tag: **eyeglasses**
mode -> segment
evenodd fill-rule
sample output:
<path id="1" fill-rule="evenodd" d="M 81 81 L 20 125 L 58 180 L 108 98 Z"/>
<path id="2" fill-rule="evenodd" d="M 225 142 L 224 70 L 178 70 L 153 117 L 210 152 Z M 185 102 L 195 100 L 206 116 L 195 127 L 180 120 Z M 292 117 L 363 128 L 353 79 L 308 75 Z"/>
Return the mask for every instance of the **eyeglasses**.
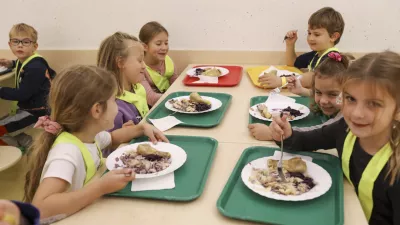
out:
<path id="1" fill-rule="evenodd" d="M 10 39 L 10 43 L 14 46 L 18 46 L 20 43 L 24 46 L 27 47 L 31 45 L 32 43 L 36 43 L 35 42 L 28 39 L 18 40 L 20 39 Z"/>

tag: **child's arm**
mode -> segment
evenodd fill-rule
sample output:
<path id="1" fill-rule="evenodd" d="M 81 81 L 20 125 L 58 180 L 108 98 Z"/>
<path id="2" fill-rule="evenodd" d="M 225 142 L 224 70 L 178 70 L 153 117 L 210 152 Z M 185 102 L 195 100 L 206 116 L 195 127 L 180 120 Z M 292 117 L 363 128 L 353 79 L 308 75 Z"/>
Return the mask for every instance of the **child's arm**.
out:
<path id="1" fill-rule="evenodd" d="M 14 68 L 15 66 L 15 61 L 6 59 L 0 59 L 0 66 L 2 66 L 8 68 Z"/>
<path id="2" fill-rule="evenodd" d="M 147 99 L 147 103 L 152 106 L 161 98 L 162 94 L 160 93 L 155 92 L 151 87 L 147 80 L 146 81 L 146 77 L 145 79 L 143 79 L 141 83 L 145 89 L 146 91 Z"/>
<path id="3" fill-rule="evenodd" d="M 170 83 L 171 86 L 179 76 L 176 72 L 176 68 L 174 66 L 174 73 L 170 79 L 169 83 Z"/>
<path id="4" fill-rule="evenodd" d="M 7 100 L 18 101 L 25 101 L 29 99 L 42 88 L 43 82 L 47 79 L 45 75 L 47 69 L 44 65 L 36 64 L 38 66 L 27 68 L 25 70 L 25 75 L 19 87 L 19 89 L 7 87 L 2 87 L 0 90 L 0 98 Z"/>
<path id="5" fill-rule="evenodd" d="M 294 66 L 295 61 L 297 57 L 295 50 L 295 44 L 298 38 L 297 35 L 297 31 L 292 30 L 287 33 L 285 37 L 286 39 L 286 54 L 285 52 L 286 60 L 286 65 L 289 66 Z"/>
<path id="6" fill-rule="evenodd" d="M 314 74 L 314 72 L 307 72 L 302 74 L 302 78 L 300 80 L 303 87 L 307 88 L 311 88 L 312 86 L 312 81 Z"/>
<path id="7" fill-rule="evenodd" d="M 168 140 L 163 133 L 153 126 L 149 124 L 145 123 L 141 123 L 136 125 L 130 126 L 126 126 L 111 132 L 112 142 L 112 149 L 116 149 L 120 144 L 128 142 L 135 138 L 145 135 L 149 137 L 150 141 L 154 143 L 157 143 L 157 141 L 169 142 Z"/>
<path id="8" fill-rule="evenodd" d="M 32 202 L 41 212 L 41 218 L 45 218 L 61 214 L 70 215 L 90 204 L 103 195 L 109 193 L 122 189 L 131 181 L 135 178 L 131 169 L 125 169 L 121 170 L 114 170 L 109 172 L 99 179 L 88 184 L 81 189 L 71 192 L 67 192 L 69 186 L 68 182 L 59 178 L 51 177 L 45 178 L 40 185 L 36 193 Z M 129 176 L 125 175 L 129 174 Z"/>
<path id="9" fill-rule="evenodd" d="M 276 117 L 270 125 L 271 130 L 273 139 L 279 144 L 281 139 L 281 134 L 284 134 L 284 148 L 297 151 L 312 151 L 320 149 L 331 149 L 336 147 L 336 136 L 341 133 L 345 132 L 345 122 L 343 119 L 322 128 L 306 132 L 293 131 L 290 124 L 287 120 L 285 115 L 283 118 Z"/>

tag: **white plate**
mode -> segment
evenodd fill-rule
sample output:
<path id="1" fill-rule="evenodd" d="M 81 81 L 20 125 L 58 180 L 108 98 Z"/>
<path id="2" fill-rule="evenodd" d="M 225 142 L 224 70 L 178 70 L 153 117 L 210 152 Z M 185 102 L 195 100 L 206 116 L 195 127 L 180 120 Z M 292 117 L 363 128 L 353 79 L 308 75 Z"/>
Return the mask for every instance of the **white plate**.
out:
<path id="1" fill-rule="evenodd" d="M 277 109 L 283 109 L 288 107 L 289 106 L 294 109 L 298 110 L 303 113 L 303 115 L 296 117 L 292 120 L 289 121 L 292 121 L 299 120 L 304 118 L 308 116 L 310 114 L 310 110 L 308 107 L 301 104 L 295 103 L 285 103 L 281 104 L 274 104 L 274 105 L 270 107 L 267 104 L 268 110 L 272 115 L 280 113 L 280 110 L 274 110 Z M 258 111 L 257 106 L 259 104 L 255 104 L 257 105 L 252 106 L 249 110 L 250 115 L 258 119 L 266 121 L 272 121 L 272 117 L 271 119 L 268 119 L 262 116 L 260 112 Z M 264 104 L 265 103 L 260 103 L 260 104 Z"/>
<path id="2" fill-rule="evenodd" d="M 195 70 L 199 68 L 204 69 L 212 68 L 219 69 L 221 71 L 221 75 L 219 77 L 225 76 L 225 75 L 229 74 L 229 70 L 225 68 L 221 67 L 205 66 L 207 67 L 197 67 L 189 69 L 187 72 L 188 75 L 193 77 L 197 77 Z"/>
<path id="3" fill-rule="evenodd" d="M 8 68 L 1 66 L 0 67 L 0 73 L 6 71 Z"/>
<path id="4" fill-rule="evenodd" d="M 303 194 L 297 195 L 282 195 L 271 191 L 267 191 L 263 186 L 258 184 L 254 184 L 249 181 L 253 168 L 267 168 L 267 160 L 271 158 L 272 159 L 278 159 L 271 156 L 257 159 L 247 164 L 243 169 L 241 173 L 241 177 L 245 185 L 250 189 L 256 193 L 269 198 L 278 200 L 289 201 L 301 201 L 310 200 L 318 197 L 326 193 L 330 188 L 332 184 L 332 180 L 328 172 L 318 165 L 314 163 L 309 161 L 305 161 L 307 165 L 307 172 L 309 177 L 313 178 L 316 185 L 309 191 Z M 293 157 L 283 157 L 284 161 Z"/>
<path id="5" fill-rule="evenodd" d="M 165 107 L 170 110 L 176 112 L 188 114 L 199 114 L 208 112 L 213 111 L 221 107 L 222 106 L 222 102 L 218 99 L 211 97 L 205 96 L 201 96 L 202 98 L 211 102 L 211 108 L 207 110 L 200 112 L 187 112 L 181 111 L 173 107 L 173 106 L 169 101 L 169 100 L 165 102 Z M 185 99 L 189 100 L 190 96 L 180 96 L 172 99 L 179 100 Z"/>
<path id="6" fill-rule="evenodd" d="M 141 142 L 122 147 L 117 149 L 108 156 L 106 161 L 106 165 L 108 170 L 115 170 L 115 164 L 122 166 L 124 166 L 120 159 L 118 162 L 114 159 L 120 156 L 124 153 L 131 150 L 136 150 L 139 144 L 149 144 L 153 147 L 160 151 L 167 152 L 171 153 L 171 163 L 169 167 L 164 170 L 155 173 L 149 174 L 136 174 L 136 179 L 145 178 L 150 178 L 162 176 L 173 172 L 182 166 L 185 162 L 187 158 L 186 152 L 180 147 L 169 143 L 159 142 L 155 145 L 150 142 Z"/>

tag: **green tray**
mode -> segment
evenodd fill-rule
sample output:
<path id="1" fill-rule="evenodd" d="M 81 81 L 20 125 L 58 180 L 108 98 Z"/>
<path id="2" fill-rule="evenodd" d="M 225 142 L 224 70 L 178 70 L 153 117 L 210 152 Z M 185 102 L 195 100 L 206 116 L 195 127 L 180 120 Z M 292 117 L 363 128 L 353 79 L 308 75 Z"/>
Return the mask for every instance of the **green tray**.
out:
<path id="1" fill-rule="evenodd" d="M 323 123 L 324 122 L 322 117 L 311 112 L 310 113 L 306 118 L 300 120 L 292 121 L 291 124 L 292 126 L 301 127 L 306 127 L 318 125 Z M 257 104 L 265 102 L 267 100 L 268 96 L 257 96 L 250 99 L 250 107 Z M 309 98 L 307 97 L 290 97 L 296 100 L 296 103 L 304 105 L 308 107 L 309 109 Z M 268 124 L 271 122 L 267 121 L 261 120 L 254 117 L 249 114 L 249 124 L 258 123 Z"/>
<path id="2" fill-rule="evenodd" d="M 196 199 L 202 194 L 216 151 L 218 144 L 217 140 L 207 137 L 185 136 L 168 135 L 167 137 L 171 143 L 181 147 L 187 152 L 187 160 L 183 166 L 174 172 L 175 174 L 175 183 L 176 187 L 174 189 L 164 190 L 158 190 L 134 192 L 131 191 L 131 182 L 121 191 L 110 194 L 108 195 L 112 196 L 153 199 L 172 201 L 190 201 Z M 148 141 L 147 137 L 142 137 L 132 141 L 131 144 L 138 142 Z"/>
<path id="3" fill-rule="evenodd" d="M 199 92 L 200 96 L 201 95 L 212 97 L 218 99 L 222 102 L 222 106 L 218 109 L 210 112 L 199 114 L 191 114 L 175 113 L 169 110 L 165 106 L 165 102 L 173 98 L 183 96 L 190 95 L 191 92 L 174 92 L 169 95 L 159 104 L 157 106 L 147 117 L 147 121 L 151 123 L 148 119 L 157 119 L 165 117 L 171 114 L 184 123 L 178 125 L 176 126 L 191 127 L 200 127 L 207 128 L 217 126 L 221 122 L 224 115 L 231 101 L 232 97 L 231 95 L 223 93 Z"/>
<path id="4" fill-rule="evenodd" d="M 308 152 L 295 152 L 299 154 L 313 157 L 313 162 L 324 168 L 330 175 L 332 179 L 332 185 L 329 191 L 323 195 L 313 200 L 295 202 L 270 199 L 259 195 L 246 187 L 241 178 L 241 172 L 246 164 L 258 158 L 272 156 L 277 149 L 262 147 L 250 147 L 243 152 L 217 202 L 217 206 L 220 212 L 225 216 L 235 219 L 272 224 L 299 225 L 342 225 L 344 221 L 343 179 L 340 163 L 340 160 L 336 157 L 328 154 Z"/>

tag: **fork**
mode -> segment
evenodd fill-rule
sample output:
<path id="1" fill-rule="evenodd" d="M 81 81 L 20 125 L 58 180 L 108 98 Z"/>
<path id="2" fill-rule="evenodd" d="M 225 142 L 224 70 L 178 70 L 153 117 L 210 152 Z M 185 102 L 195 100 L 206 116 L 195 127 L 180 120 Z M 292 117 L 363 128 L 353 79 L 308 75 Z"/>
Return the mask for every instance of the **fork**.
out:
<path id="1" fill-rule="evenodd" d="M 286 82 L 285 84 L 280 87 L 278 87 L 274 89 L 271 91 L 270 90 L 270 95 L 272 95 L 280 93 L 282 88 L 283 88 L 288 85 L 289 82 Z M 302 75 L 298 75 L 300 76 L 295 77 L 296 80 L 301 79 Z"/>
<path id="2" fill-rule="evenodd" d="M 283 182 L 286 182 L 286 180 L 282 170 L 282 166 L 283 152 L 283 135 L 281 135 L 281 154 L 280 159 L 278 163 L 277 170 L 278 168 L 278 173 L 280 177 Z"/>

